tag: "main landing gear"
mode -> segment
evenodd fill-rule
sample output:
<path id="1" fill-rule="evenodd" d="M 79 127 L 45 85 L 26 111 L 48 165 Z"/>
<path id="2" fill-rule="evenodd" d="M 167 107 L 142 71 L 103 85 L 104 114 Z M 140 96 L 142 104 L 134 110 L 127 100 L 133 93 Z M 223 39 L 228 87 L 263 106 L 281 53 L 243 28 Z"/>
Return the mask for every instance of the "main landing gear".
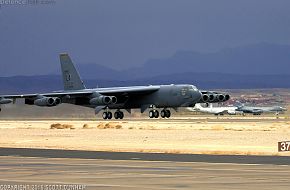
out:
<path id="1" fill-rule="evenodd" d="M 112 112 L 108 111 L 104 111 L 102 116 L 104 120 L 108 119 L 109 120 L 113 118 L 113 116 Z M 122 111 L 118 110 L 114 113 L 114 118 L 117 119 L 123 119 L 124 117 L 124 113 Z"/>
<path id="2" fill-rule="evenodd" d="M 164 109 L 160 112 L 160 116 L 163 118 L 170 118 L 171 114 L 170 110 Z M 150 110 L 149 113 L 149 118 L 158 118 L 159 116 L 159 111 L 154 109 L 152 110 Z"/>
<path id="3" fill-rule="evenodd" d="M 112 112 L 108 111 L 105 112 L 104 111 L 102 116 L 104 120 L 105 119 L 106 120 L 107 119 L 111 120 L 109 119 L 112 119 Z"/>
<path id="4" fill-rule="evenodd" d="M 159 117 L 159 113 L 158 110 L 150 110 L 149 113 L 149 117 L 152 118 L 158 118 Z"/>
<path id="5" fill-rule="evenodd" d="M 123 119 L 124 117 L 124 113 L 122 111 L 118 110 L 114 113 L 114 118 L 117 119 Z"/>

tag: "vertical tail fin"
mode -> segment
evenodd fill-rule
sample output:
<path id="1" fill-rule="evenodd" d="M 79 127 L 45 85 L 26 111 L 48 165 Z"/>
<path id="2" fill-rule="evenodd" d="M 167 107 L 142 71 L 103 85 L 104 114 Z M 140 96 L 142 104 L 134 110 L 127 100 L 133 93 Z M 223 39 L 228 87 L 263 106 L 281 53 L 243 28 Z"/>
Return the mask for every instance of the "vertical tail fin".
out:
<path id="1" fill-rule="evenodd" d="M 63 81 L 64 85 L 64 90 L 81 90 L 86 88 L 83 82 L 80 77 L 80 76 L 73 63 L 71 59 L 67 53 L 62 53 L 64 54 L 60 54 L 60 60 L 62 72 Z"/>
<path id="2" fill-rule="evenodd" d="M 242 102 L 236 101 L 234 104 L 234 106 L 239 108 L 244 107 L 244 104 L 240 103 Z"/>

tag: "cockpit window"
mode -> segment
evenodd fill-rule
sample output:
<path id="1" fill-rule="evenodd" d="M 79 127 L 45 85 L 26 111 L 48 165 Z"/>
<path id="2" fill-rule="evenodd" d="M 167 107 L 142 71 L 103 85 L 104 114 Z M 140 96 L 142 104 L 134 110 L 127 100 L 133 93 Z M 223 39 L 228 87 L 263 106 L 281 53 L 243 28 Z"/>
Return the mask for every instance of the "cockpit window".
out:
<path id="1" fill-rule="evenodd" d="M 196 86 L 192 85 L 190 85 L 189 89 L 192 90 L 197 91 L 197 90 Z"/>

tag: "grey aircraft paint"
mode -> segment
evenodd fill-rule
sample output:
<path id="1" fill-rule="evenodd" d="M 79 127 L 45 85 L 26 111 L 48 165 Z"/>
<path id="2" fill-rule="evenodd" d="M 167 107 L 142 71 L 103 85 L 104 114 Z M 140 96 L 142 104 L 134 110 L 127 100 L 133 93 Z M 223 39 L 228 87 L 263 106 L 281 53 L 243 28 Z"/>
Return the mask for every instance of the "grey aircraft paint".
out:
<path id="1" fill-rule="evenodd" d="M 176 110 L 180 107 L 192 107 L 197 103 L 210 103 L 227 101 L 230 97 L 228 94 L 223 94 L 215 92 L 203 91 L 198 90 L 195 86 L 190 84 L 166 85 L 133 86 L 125 87 L 104 88 L 88 89 L 87 90 L 80 76 L 68 54 L 65 53 L 60 55 L 60 60 L 63 78 L 64 87 L 64 91 L 59 91 L 50 93 L 38 94 L 14 95 L 0 95 L 1 99 L 4 103 L 11 103 L 12 100 L 10 99 L 25 98 L 25 104 L 50 107 L 59 105 L 61 103 L 65 103 L 94 108 L 96 114 L 103 110 L 103 119 L 110 119 L 113 117 L 116 119 L 123 119 L 124 115 L 121 109 L 126 110 L 130 113 L 132 108 L 133 109 L 139 108 L 142 113 L 149 108 L 149 118 L 159 118 L 159 112 L 158 109 L 162 109 L 160 115 L 163 118 L 168 118 L 171 116 L 170 107 Z M 114 116 L 110 110 L 112 109 L 116 110 Z M 5 100 L 11 100 L 11 101 L 4 101 Z"/>
<path id="2" fill-rule="evenodd" d="M 276 113 L 277 115 L 282 112 L 286 111 L 288 110 L 280 106 L 264 107 L 247 106 L 246 106 L 242 104 L 238 103 L 237 106 L 237 107 L 236 111 L 240 111 L 244 113 L 250 113 L 256 115 L 261 115 L 263 113 Z"/>

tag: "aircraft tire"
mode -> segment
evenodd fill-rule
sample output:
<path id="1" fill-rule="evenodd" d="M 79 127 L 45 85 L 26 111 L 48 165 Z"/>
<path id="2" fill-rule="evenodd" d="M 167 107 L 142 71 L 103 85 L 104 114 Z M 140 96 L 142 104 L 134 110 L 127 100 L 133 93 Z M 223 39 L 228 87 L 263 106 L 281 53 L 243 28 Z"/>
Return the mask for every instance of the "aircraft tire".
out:
<path id="1" fill-rule="evenodd" d="M 108 119 L 108 115 L 107 112 L 103 112 L 102 116 L 104 120 Z"/>
<path id="2" fill-rule="evenodd" d="M 166 116 L 166 110 L 162 110 L 160 113 L 160 116 L 163 118 L 167 117 Z"/>
<path id="3" fill-rule="evenodd" d="M 107 112 L 107 119 L 110 119 L 108 120 L 112 119 L 112 115 L 113 117 L 112 112 Z"/>
<path id="4" fill-rule="evenodd" d="M 156 110 L 152 113 L 154 114 L 154 118 L 158 118 L 159 117 L 159 113 L 158 110 Z"/>
<path id="5" fill-rule="evenodd" d="M 166 110 L 166 117 L 169 118 L 171 117 L 171 113 L 170 110 Z"/>
<path id="6" fill-rule="evenodd" d="M 149 113 L 149 118 L 154 118 L 154 114 L 153 110 L 150 110 Z"/>
<path id="7" fill-rule="evenodd" d="M 120 115 L 119 111 L 116 111 L 114 114 L 114 118 L 117 119 L 121 118 L 120 117 Z"/>
<path id="8" fill-rule="evenodd" d="M 119 119 L 123 119 L 124 117 L 124 113 L 120 111 L 119 114 Z"/>

